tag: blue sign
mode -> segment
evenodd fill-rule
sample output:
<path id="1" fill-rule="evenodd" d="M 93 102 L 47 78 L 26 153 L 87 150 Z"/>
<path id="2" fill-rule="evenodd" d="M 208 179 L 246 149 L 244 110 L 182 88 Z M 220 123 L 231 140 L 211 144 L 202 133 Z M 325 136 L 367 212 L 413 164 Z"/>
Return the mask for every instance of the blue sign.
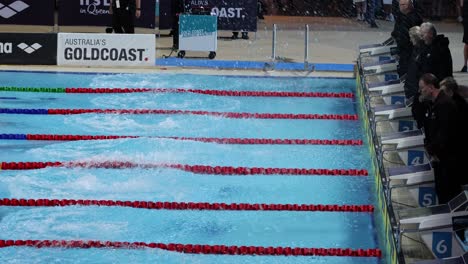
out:
<path id="1" fill-rule="evenodd" d="M 398 75 L 396 74 L 385 74 L 385 81 L 397 80 L 398 79 Z"/>
<path id="2" fill-rule="evenodd" d="M 418 150 L 408 150 L 408 165 L 412 166 L 424 164 L 424 151 Z"/>
<path id="3" fill-rule="evenodd" d="M 436 205 L 436 196 L 435 189 L 432 187 L 420 187 L 419 190 L 419 199 L 418 197 L 419 206 L 424 207 L 435 205 Z"/>
<path id="4" fill-rule="evenodd" d="M 398 124 L 398 130 L 399 132 L 410 131 L 414 129 L 414 121 L 400 120 Z"/>
<path id="5" fill-rule="evenodd" d="M 405 97 L 403 96 L 391 96 L 391 104 L 404 104 L 405 100 Z"/>
<path id="6" fill-rule="evenodd" d="M 379 62 L 390 60 L 392 58 L 389 56 L 379 56 Z"/>
<path id="7" fill-rule="evenodd" d="M 433 235 L 432 246 L 432 250 L 436 257 L 440 259 L 443 258 L 451 257 L 452 253 L 452 233 L 450 232 L 434 232 Z"/>

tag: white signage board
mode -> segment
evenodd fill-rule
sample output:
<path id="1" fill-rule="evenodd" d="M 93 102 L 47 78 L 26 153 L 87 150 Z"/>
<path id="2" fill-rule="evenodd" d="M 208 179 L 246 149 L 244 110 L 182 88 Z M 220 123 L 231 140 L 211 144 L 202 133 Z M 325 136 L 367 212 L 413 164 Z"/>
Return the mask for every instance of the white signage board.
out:
<path id="1" fill-rule="evenodd" d="M 154 34 L 105 34 L 83 33 L 58 33 L 58 44 L 57 65 L 64 65 L 93 66 L 155 66 L 155 49 L 156 43 Z"/>

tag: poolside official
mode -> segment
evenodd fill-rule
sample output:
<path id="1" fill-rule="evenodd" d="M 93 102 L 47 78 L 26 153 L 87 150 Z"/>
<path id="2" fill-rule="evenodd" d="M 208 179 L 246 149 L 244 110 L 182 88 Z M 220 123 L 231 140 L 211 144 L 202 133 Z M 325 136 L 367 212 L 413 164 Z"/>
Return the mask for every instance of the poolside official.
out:
<path id="1" fill-rule="evenodd" d="M 111 4 L 109 10 L 112 15 L 112 25 L 114 33 L 123 33 L 134 34 L 134 25 L 135 17 L 139 18 L 141 14 L 141 0 L 111 0 Z"/>

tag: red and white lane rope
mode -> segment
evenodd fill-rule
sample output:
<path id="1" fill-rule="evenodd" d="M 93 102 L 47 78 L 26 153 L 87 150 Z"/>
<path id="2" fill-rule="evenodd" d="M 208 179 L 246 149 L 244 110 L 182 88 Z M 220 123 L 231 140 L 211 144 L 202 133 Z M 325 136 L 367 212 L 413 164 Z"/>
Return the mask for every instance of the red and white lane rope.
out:
<path id="1" fill-rule="evenodd" d="M 79 240 L 0 240 L 0 248 L 7 247 L 18 247 L 55 248 L 103 248 L 126 249 L 137 249 L 154 248 L 188 254 L 205 254 L 228 255 L 258 255 L 281 256 L 330 256 L 353 257 L 375 257 L 379 258 L 383 255 L 380 249 L 361 249 L 339 248 L 312 248 L 292 247 L 250 246 L 205 245 L 197 244 L 154 243 L 138 242 L 123 242 L 101 241 L 95 241 L 91 240 L 87 241 Z"/>
<path id="2" fill-rule="evenodd" d="M 141 201 L 100 200 L 64 199 L 14 199 L 4 198 L 0 200 L 0 206 L 33 207 L 52 207 L 75 206 L 94 206 L 117 207 L 127 207 L 160 210 L 191 210 L 242 211 L 309 211 L 332 212 L 363 212 L 370 213 L 374 212 L 374 206 L 370 205 L 350 205 L 296 204 L 269 204 L 229 203 L 231 204 L 221 203 L 191 202 L 163 202 Z"/>
<path id="3" fill-rule="evenodd" d="M 341 93 L 333 92 L 298 92 L 276 91 L 251 91 L 223 90 L 179 88 L 77 88 L 72 87 L 68 88 L 65 88 L 65 93 L 92 93 L 97 94 L 120 93 L 143 93 L 147 92 L 158 93 L 192 93 L 208 95 L 221 96 L 253 97 L 314 97 L 347 98 L 354 98 L 354 93 L 339 92 Z"/>
<path id="4" fill-rule="evenodd" d="M 47 109 L 47 115 L 64 115 L 87 114 L 91 113 L 104 114 L 135 114 L 133 115 L 152 114 L 172 115 L 181 114 L 198 115 L 209 116 L 213 116 L 238 119 L 246 119 L 250 118 L 257 119 L 304 119 L 309 120 L 313 119 L 332 120 L 358 120 L 358 115 L 354 114 L 301 114 L 279 113 L 258 113 L 236 112 L 223 112 L 207 111 L 185 110 L 176 110 L 154 109 Z"/>
<path id="5" fill-rule="evenodd" d="M 168 168 L 181 170 L 198 174 L 231 175 L 304 175 L 308 176 L 313 175 L 338 176 L 368 176 L 368 171 L 364 169 L 317 169 L 295 168 L 277 168 L 255 167 L 244 167 L 222 166 L 172 164 L 160 163 L 140 163 L 113 161 L 106 161 L 104 162 L 1 162 L 0 167 L 1 170 L 27 170 L 40 169 L 48 167 L 85 168 L 125 169 L 130 168 L 141 168 L 145 169 L 158 168 Z"/>
<path id="6" fill-rule="evenodd" d="M 344 145 L 359 146 L 363 144 L 363 140 L 345 139 L 283 139 L 261 138 L 223 138 L 201 137 L 169 137 L 159 136 L 151 137 L 150 138 L 172 139 L 177 140 L 182 140 L 204 142 L 208 143 L 231 144 L 265 144 L 304 145 Z M 139 138 L 143 136 L 126 136 L 104 135 L 65 135 L 43 134 L 26 134 L 26 139 L 31 140 L 65 141 L 90 140 L 102 140 L 128 138 Z"/>

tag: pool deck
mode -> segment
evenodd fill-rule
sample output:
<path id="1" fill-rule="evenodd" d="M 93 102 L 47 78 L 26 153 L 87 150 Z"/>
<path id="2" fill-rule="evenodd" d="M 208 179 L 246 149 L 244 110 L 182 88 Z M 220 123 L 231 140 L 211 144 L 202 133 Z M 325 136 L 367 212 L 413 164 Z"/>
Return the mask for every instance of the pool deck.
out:
<path id="1" fill-rule="evenodd" d="M 187 52 L 186 58 L 181 61 L 173 58 L 164 59 L 162 55 L 169 55 L 172 44 L 172 38 L 167 36 L 168 30 L 155 31 L 138 28 L 137 33 L 157 33 L 156 67 L 131 68 L 103 68 L 43 66 L 22 66 L 0 65 L 0 70 L 26 70 L 41 71 L 82 72 L 155 73 L 183 73 L 208 74 L 258 76 L 336 77 L 353 77 L 353 72 L 338 69 L 353 67 L 358 54 L 357 49 L 358 45 L 377 43 L 381 42 L 388 38 L 394 23 L 378 20 L 379 29 L 369 28 L 367 24 L 346 18 L 288 17 L 266 17 L 258 22 L 258 33 L 250 33 L 250 40 L 239 39 L 234 41 L 230 38 L 231 32 L 219 31 L 217 57 L 211 61 L 207 59 L 207 53 L 199 52 Z M 458 73 L 463 63 L 463 45 L 462 41 L 463 29 L 462 25 L 454 21 L 434 22 L 439 33 L 449 37 L 453 61 L 455 76 L 458 82 L 466 85 L 468 81 L 468 74 Z M 425 247 L 417 243 L 409 241 L 404 244 L 404 252 L 408 264 L 419 259 L 431 258 L 430 254 Z M 277 38 L 277 62 L 285 63 L 286 68 L 290 66 L 297 70 L 274 70 L 270 68 L 261 66 L 272 62 L 272 30 L 273 24 L 277 24 L 278 29 Z M 301 66 L 304 61 L 304 24 L 310 24 L 309 64 L 322 65 L 313 69 L 303 70 Z M 13 26 L 0 25 L 0 32 L 53 32 L 54 28 L 48 27 Z M 104 28 L 92 27 L 62 27 L 60 32 L 104 32 Z M 407 194 L 401 193 L 402 199 Z"/>
<path id="2" fill-rule="evenodd" d="M 210 69 L 211 74 L 226 74 L 226 72 L 212 72 L 213 67 L 229 70 L 236 70 L 236 74 L 243 75 L 253 71 L 256 75 L 275 75 L 285 71 L 278 68 L 290 69 L 288 74 L 311 76 L 330 75 L 334 76 L 353 77 L 353 72 L 349 71 L 357 57 L 357 47 L 362 44 L 378 43 L 388 38 L 394 23 L 378 20 L 379 29 L 369 28 L 367 24 L 346 18 L 292 17 L 266 16 L 264 20 L 258 20 L 258 32 L 249 34 L 250 40 L 239 39 L 235 40 L 230 39 L 231 32 L 219 31 L 217 55 L 214 60 L 207 60 L 207 52 L 193 52 L 187 51 L 186 59 L 180 60 L 174 58 L 164 59 L 162 55 L 169 55 L 171 51 L 172 38 L 168 36 L 168 30 L 160 30 L 137 29 L 137 33 L 154 33 L 158 36 L 156 54 L 156 67 L 144 68 L 114 68 L 110 69 L 100 68 L 101 71 L 136 72 L 151 72 L 187 69 Z M 453 21 L 435 23 L 439 33 L 445 34 L 449 37 L 455 71 L 461 69 L 463 60 L 462 25 Z M 0 25 L 0 32 L 56 32 L 58 28 L 38 26 L 22 26 Z M 306 71 L 303 70 L 305 48 L 304 39 L 304 24 L 310 25 L 309 63 L 318 66 Z M 272 63 L 272 32 L 273 24 L 278 24 L 276 54 L 277 70 L 260 66 Z M 103 27 L 60 27 L 60 32 L 105 32 Z M 86 69 L 81 67 L 75 68 L 50 66 L 30 68 L 34 69 L 80 71 Z M 14 66 L 0 66 L 0 69 L 18 69 Z M 456 75 L 460 80 L 464 80 L 465 75 Z M 22 65 L 20 69 L 26 69 Z"/>

